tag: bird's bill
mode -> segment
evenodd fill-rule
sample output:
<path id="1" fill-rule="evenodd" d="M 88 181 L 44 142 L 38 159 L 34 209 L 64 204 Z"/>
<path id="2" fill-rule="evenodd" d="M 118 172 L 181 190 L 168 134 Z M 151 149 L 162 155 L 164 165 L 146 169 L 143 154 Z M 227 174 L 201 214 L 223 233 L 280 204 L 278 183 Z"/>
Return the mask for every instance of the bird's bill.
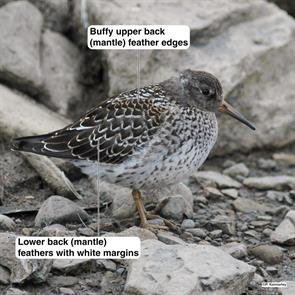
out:
<path id="1" fill-rule="evenodd" d="M 220 112 L 225 113 L 238 120 L 242 123 L 244 124 L 253 130 L 255 130 L 256 129 L 254 125 L 248 121 L 245 117 L 233 108 L 230 104 L 225 101 L 223 101 L 220 106 L 219 109 Z"/>

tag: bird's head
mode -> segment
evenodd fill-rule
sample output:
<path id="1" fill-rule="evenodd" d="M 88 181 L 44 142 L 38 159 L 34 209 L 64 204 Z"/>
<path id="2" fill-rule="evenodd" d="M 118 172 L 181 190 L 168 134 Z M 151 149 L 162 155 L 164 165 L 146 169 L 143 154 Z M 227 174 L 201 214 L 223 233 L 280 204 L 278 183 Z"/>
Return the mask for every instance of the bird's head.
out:
<path id="1" fill-rule="evenodd" d="M 181 90 L 181 94 L 182 100 L 181 102 L 189 106 L 195 107 L 201 110 L 206 111 L 217 113 L 218 112 L 226 113 L 227 114 L 238 120 L 252 129 L 255 130 L 254 125 L 249 122 L 246 118 L 233 108 L 230 104 L 225 101 L 223 97 L 223 93 L 221 84 L 217 78 L 213 75 L 209 73 L 203 71 L 199 71 L 185 70 L 180 74 L 179 79 Z"/>

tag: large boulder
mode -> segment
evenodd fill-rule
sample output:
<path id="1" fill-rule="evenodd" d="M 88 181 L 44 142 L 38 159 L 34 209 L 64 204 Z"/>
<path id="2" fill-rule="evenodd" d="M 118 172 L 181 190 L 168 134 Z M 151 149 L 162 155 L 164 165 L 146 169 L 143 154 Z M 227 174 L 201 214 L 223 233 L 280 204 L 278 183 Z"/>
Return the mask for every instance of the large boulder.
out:
<path id="1" fill-rule="evenodd" d="M 234 258 L 225 252 L 215 247 L 206 245 L 167 245 L 156 240 L 146 240 L 142 242 L 142 250 L 141 257 L 137 260 L 130 262 L 125 290 L 124 294 L 129 295 L 133 294 L 150 295 L 154 294 L 169 295 L 184 294 L 182 295 L 197 294 L 241 294 L 251 280 L 256 268 Z"/>
<path id="2" fill-rule="evenodd" d="M 6 4 L 0 8 L 0 66 L 0 81 L 14 88 L 16 88 L 29 94 L 37 97 L 42 91 L 43 79 L 40 64 L 40 42 L 43 19 L 42 15 L 38 9 L 27 1 L 16 1 Z"/>
<path id="3" fill-rule="evenodd" d="M 141 85 L 162 81 L 174 75 L 187 68 L 205 70 L 213 73 L 221 80 L 224 90 L 224 97 L 257 125 L 257 131 L 254 133 L 235 120 L 226 116 L 220 118 L 220 134 L 215 153 L 220 154 L 228 153 L 237 150 L 248 151 L 254 148 L 265 147 L 279 147 L 295 141 L 295 131 L 289 127 L 295 125 L 295 89 L 289 86 L 293 84 L 295 73 L 295 61 L 293 57 L 295 50 L 295 23 L 293 19 L 273 4 L 262 0 L 237 1 L 231 0 L 193 1 L 195 0 L 166 2 L 133 0 L 122 5 L 120 0 L 110 1 L 100 1 L 88 0 L 88 18 L 91 24 L 151 24 L 155 23 L 166 24 L 183 24 L 183 20 L 191 29 L 191 47 L 187 50 L 145 50 L 140 52 Z M 106 50 L 103 61 L 107 70 L 109 89 L 109 95 L 136 87 L 136 60 L 134 51 Z M 76 9 L 76 19 L 80 21 L 80 9 Z"/>
<path id="4" fill-rule="evenodd" d="M 78 81 L 80 62 L 80 52 L 76 46 L 61 34 L 49 30 L 45 30 L 43 37 L 42 64 L 42 68 L 44 76 L 45 89 L 47 90 L 49 98 L 45 97 L 43 101 L 46 105 L 58 110 L 58 112 L 64 115 L 69 114 L 72 106 L 82 101 L 82 87 Z"/>
<path id="5" fill-rule="evenodd" d="M 66 32 L 68 31 L 70 27 L 69 6 L 70 6 L 68 0 L 28 0 L 32 3 L 41 11 L 44 17 L 44 23 L 45 27 L 59 32 Z"/>

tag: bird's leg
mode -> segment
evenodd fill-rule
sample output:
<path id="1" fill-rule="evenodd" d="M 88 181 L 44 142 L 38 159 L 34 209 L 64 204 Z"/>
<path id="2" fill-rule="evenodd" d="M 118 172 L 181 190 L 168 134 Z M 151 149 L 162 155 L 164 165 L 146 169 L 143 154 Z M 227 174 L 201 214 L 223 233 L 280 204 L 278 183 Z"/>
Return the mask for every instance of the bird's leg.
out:
<path id="1" fill-rule="evenodd" d="M 171 221 L 160 216 L 159 214 L 168 202 L 169 200 L 169 198 L 165 198 L 160 201 L 160 202 L 156 207 L 154 210 L 148 211 L 146 211 L 143 207 L 145 214 L 147 220 L 156 219 L 161 219 L 168 228 L 173 231 L 179 233 L 180 231 L 180 230 L 179 226 L 172 221 Z"/>
<path id="2" fill-rule="evenodd" d="M 149 229 L 153 231 L 161 229 L 167 230 L 168 228 L 165 226 L 149 224 L 147 221 L 147 212 L 146 212 L 144 207 L 143 204 L 140 191 L 138 190 L 133 190 L 132 193 L 137 210 L 139 214 L 140 220 L 140 225 L 141 227 Z"/>

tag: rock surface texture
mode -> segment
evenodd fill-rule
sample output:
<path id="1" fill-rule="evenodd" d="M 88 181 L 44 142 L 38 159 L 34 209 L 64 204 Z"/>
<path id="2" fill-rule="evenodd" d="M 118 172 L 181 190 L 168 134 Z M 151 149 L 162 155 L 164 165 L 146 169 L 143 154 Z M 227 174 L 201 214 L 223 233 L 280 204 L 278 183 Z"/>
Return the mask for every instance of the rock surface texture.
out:
<path id="1" fill-rule="evenodd" d="M 38 9 L 27 1 L 13 1 L 1 7 L 0 8 L 0 53 L 0 81 L 31 95 L 37 95 L 42 91 L 43 77 L 40 65 L 40 41 L 43 22 L 43 17 Z"/>
<path id="2" fill-rule="evenodd" d="M 147 240 L 142 243 L 142 253 L 139 259 L 131 263 L 125 288 L 125 294 L 135 294 L 148 295 L 155 294 L 168 295 L 181 294 L 185 295 L 194 294 L 240 294 L 253 276 L 255 268 L 235 259 L 228 254 L 212 246 L 196 245 L 189 245 L 185 246 L 179 245 L 166 245 L 158 241 L 152 240 Z M 227 265 L 226 269 L 223 265 Z"/>

